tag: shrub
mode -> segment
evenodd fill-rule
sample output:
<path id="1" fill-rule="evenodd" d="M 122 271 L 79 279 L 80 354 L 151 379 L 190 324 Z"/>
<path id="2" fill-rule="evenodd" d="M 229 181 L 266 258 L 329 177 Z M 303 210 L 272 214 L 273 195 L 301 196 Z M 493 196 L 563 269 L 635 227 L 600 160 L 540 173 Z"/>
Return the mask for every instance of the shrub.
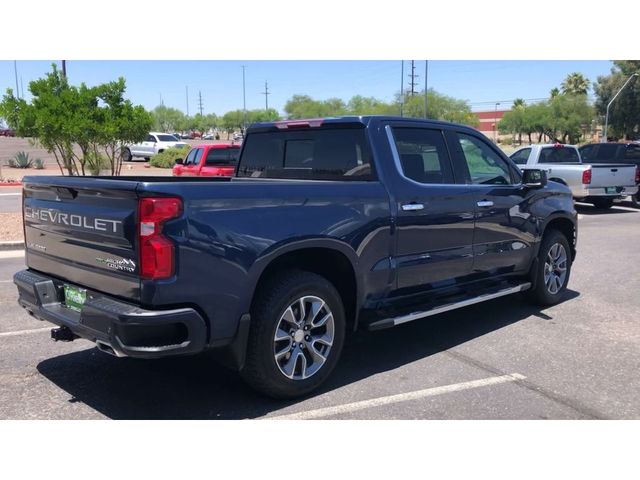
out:
<path id="1" fill-rule="evenodd" d="M 42 159 L 38 158 L 36 158 L 33 162 L 33 167 L 36 169 L 44 169 L 44 163 Z"/>
<path id="2" fill-rule="evenodd" d="M 14 157 L 10 159 L 8 163 L 10 167 L 17 168 L 21 168 L 25 169 L 27 168 L 31 168 L 33 163 L 33 159 L 29 158 L 29 154 L 22 151 L 17 153 L 16 153 Z"/>
<path id="3" fill-rule="evenodd" d="M 101 174 L 101 170 L 110 170 L 111 166 L 109 159 L 105 156 L 98 153 L 92 152 L 88 152 L 85 158 L 85 171 L 87 171 L 92 175 L 97 176 Z"/>
<path id="4" fill-rule="evenodd" d="M 173 168 L 176 159 L 180 158 L 184 159 L 189 151 L 189 148 L 169 148 L 158 154 L 150 158 L 150 165 L 154 167 L 163 168 Z"/>

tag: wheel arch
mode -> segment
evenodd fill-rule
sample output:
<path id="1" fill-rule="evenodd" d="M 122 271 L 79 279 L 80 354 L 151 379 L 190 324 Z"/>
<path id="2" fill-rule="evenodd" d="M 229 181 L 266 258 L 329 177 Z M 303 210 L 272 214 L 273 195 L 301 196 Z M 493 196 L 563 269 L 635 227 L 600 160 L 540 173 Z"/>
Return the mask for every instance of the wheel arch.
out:
<path id="1" fill-rule="evenodd" d="M 553 215 L 548 219 L 543 228 L 541 238 L 550 230 L 556 230 L 562 233 L 566 237 L 570 247 L 572 262 L 576 256 L 577 234 L 577 224 L 572 218 L 562 213 L 558 213 Z"/>
<path id="2" fill-rule="evenodd" d="M 361 293 L 361 282 L 358 276 L 357 269 L 358 262 L 356 253 L 346 244 L 334 239 L 319 239 L 294 242 L 276 248 L 256 261 L 250 272 L 250 293 L 243 303 L 249 312 L 258 291 L 268 278 L 278 271 L 289 268 L 294 268 L 313 272 L 326 278 L 333 284 L 338 291 L 343 302 L 348 327 L 357 328 L 359 308 L 362 304 Z"/>

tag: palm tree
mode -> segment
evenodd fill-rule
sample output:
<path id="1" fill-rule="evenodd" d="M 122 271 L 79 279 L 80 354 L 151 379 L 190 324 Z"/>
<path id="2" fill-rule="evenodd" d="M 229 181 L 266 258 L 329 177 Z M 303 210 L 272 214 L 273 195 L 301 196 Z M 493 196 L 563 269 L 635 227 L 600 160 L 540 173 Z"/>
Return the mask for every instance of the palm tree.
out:
<path id="1" fill-rule="evenodd" d="M 560 90 L 558 88 L 554 88 L 550 90 L 550 95 L 552 99 L 556 97 L 560 94 Z"/>
<path id="2" fill-rule="evenodd" d="M 567 94 L 578 95 L 586 95 L 589 89 L 590 85 L 588 79 L 583 76 L 585 75 L 575 72 L 568 75 L 562 83 L 562 87 L 563 93 Z"/>
<path id="3" fill-rule="evenodd" d="M 513 109 L 521 109 L 525 107 L 526 105 L 526 103 L 524 99 L 520 98 L 516 98 L 513 102 Z"/>

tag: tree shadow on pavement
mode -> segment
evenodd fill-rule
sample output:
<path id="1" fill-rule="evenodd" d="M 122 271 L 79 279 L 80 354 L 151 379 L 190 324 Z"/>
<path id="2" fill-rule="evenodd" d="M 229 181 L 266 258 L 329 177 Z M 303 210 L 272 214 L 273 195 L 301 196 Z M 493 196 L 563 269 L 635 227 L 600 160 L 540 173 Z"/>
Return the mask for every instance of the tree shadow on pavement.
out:
<path id="1" fill-rule="evenodd" d="M 111 419 L 236 419 L 257 418 L 297 403 L 302 400 L 285 401 L 270 399 L 255 392 L 244 384 L 237 373 L 228 370 L 214 362 L 210 354 L 154 360 L 118 359 L 92 348 L 48 359 L 38 364 L 37 369 L 46 378 L 71 395 L 71 402 L 81 402 Z M 360 332 L 348 338 L 336 370 L 325 385 L 309 398 L 430 356 L 533 316 L 547 320 L 553 318 L 514 295 L 406 324 L 395 328 L 374 332 Z M 565 295 L 565 302 L 579 296 L 577 292 L 568 290 Z"/>

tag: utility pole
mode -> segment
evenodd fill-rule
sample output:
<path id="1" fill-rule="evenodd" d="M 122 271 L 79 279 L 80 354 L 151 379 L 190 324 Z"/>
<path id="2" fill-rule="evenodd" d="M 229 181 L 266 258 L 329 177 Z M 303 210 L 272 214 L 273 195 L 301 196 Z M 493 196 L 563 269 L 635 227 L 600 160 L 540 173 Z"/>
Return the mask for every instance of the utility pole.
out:
<path id="1" fill-rule="evenodd" d="M 160 92 L 159 94 L 160 102 L 160 106 L 163 106 L 164 105 L 163 102 L 162 94 Z"/>
<path id="2" fill-rule="evenodd" d="M 413 59 L 411 62 L 411 73 L 408 75 L 411 79 L 410 85 L 411 87 L 411 96 L 415 96 L 415 87 L 418 83 L 415 81 L 418 76 L 415 72 L 415 63 Z"/>
<path id="3" fill-rule="evenodd" d="M 62 60 L 62 75 L 65 79 L 67 78 L 66 67 L 66 60 Z"/>
<path id="4" fill-rule="evenodd" d="M 18 82 L 17 66 L 17 62 L 18 61 L 14 60 L 14 70 L 16 86 L 16 95 L 19 99 L 20 98 L 20 94 Z"/>
<path id="5" fill-rule="evenodd" d="M 264 95 L 265 95 L 265 110 L 268 111 L 268 96 L 270 93 L 268 90 L 268 83 L 269 82 L 265 81 L 265 90 L 264 92 L 260 92 Z"/>
<path id="6" fill-rule="evenodd" d="M 403 109 L 404 93 L 403 89 L 404 69 L 404 62 L 402 59 L 401 64 L 401 81 L 400 96 L 399 101 L 400 99 L 400 117 L 404 116 L 403 115 Z"/>
<path id="7" fill-rule="evenodd" d="M 242 133 L 244 134 L 246 129 L 246 99 L 245 78 L 245 68 L 246 68 L 243 64 L 242 69 L 243 91 L 243 129 Z"/>
<path id="8" fill-rule="evenodd" d="M 428 60 L 425 60 L 425 75 L 424 96 L 424 118 L 426 119 L 428 118 L 427 111 L 427 102 L 428 82 Z"/>
<path id="9" fill-rule="evenodd" d="M 203 107 L 201 91 L 199 91 L 199 106 L 200 116 L 204 115 L 203 114 Z"/>
<path id="10" fill-rule="evenodd" d="M 186 110 L 187 118 L 189 115 L 189 104 L 188 95 L 189 97 L 188 90 L 188 86 L 185 86 L 186 92 Z"/>

